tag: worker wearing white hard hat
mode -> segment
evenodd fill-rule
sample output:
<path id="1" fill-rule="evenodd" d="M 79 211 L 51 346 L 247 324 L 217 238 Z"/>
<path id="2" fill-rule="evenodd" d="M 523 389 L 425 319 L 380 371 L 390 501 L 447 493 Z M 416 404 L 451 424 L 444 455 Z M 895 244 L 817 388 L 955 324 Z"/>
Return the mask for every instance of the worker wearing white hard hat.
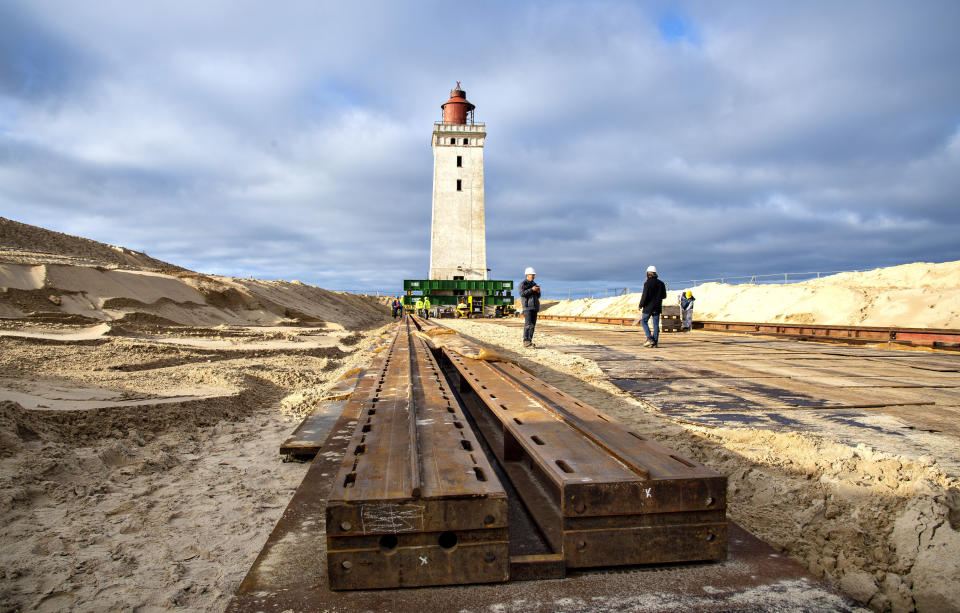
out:
<path id="1" fill-rule="evenodd" d="M 535 281 L 536 272 L 532 266 L 525 269 L 525 278 L 521 283 L 519 287 L 519 294 L 521 298 L 522 308 L 524 317 L 523 340 L 523 347 L 529 347 L 533 346 L 532 339 L 540 304 L 541 289 Z"/>
<path id="2" fill-rule="evenodd" d="M 638 306 L 642 313 L 641 320 L 643 329 L 647 339 L 643 346 L 650 348 L 658 347 L 659 331 L 659 321 L 662 310 L 662 302 L 667 297 L 666 288 L 663 282 L 659 280 L 656 267 L 652 265 L 646 269 L 646 280 L 644 284 L 640 302 Z M 648 324 L 648 320 L 653 318 L 653 328 L 652 333 Z"/>

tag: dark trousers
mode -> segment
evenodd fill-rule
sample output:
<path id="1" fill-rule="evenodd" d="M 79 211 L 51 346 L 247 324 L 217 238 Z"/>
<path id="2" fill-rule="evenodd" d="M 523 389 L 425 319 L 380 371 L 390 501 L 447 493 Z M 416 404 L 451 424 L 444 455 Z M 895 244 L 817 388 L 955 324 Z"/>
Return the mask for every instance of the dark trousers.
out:
<path id="1" fill-rule="evenodd" d="M 535 327 L 537 318 L 537 311 L 533 310 L 523 310 L 524 317 L 523 340 L 526 342 L 532 342 Z"/>
<path id="2" fill-rule="evenodd" d="M 394 320 L 398 315 L 399 311 L 399 308 L 397 307 L 393 307 L 393 316 Z"/>
<path id="3" fill-rule="evenodd" d="M 659 334 L 659 325 L 660 313 L 655 313 L 653 314 L 644 312 L 641 319 L 642 327 L 647 338 L 647 340 L 652 341 L 654 344 L 658 344 Z M 652 335 L 647 321 L 652 318 L 653 322 L 653 330 Z"/>

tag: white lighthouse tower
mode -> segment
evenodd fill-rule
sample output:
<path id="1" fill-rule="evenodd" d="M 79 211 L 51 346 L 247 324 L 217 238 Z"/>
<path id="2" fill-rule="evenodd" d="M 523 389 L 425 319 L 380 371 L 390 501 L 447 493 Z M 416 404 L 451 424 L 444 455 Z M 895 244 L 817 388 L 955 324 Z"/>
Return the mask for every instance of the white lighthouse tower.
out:
<path id="1" fill-rule="evenodd" d="M 450 99 L 442 105 L 443 121 L 434 124 L 432 143 L 434 163 L 430 266 L 429 279 L 440 280 L 458 279 L 487 280 L 485 229 L 483 151 L 486 132 L 484 123 L 474 123 L 473 112 L 475 106 L 467 101 L 465 92 L 458 81 L 456 88 L 450 92 Z"/>

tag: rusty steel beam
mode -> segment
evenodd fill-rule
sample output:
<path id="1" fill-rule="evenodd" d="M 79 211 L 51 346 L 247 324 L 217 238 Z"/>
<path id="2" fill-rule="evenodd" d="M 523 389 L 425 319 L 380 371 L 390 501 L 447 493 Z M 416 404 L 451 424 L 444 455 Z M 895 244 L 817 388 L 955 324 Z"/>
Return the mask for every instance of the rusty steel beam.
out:
<path id="1" fill-rule="evenodd" d="M 727 545 L 726 478 L 702 465 L 623 427 L 611 418 L 543 383 L 514 365 L 470 360 L 444 347 L 441 359 L 463 402 L 555 552 L 561 554 L 567 568 L 711 560 L 724 559 Z"/>
<path id="2" fill-rule="evenodd" d="M 693 327 L 697 329 L 783 337 L 798 340 L 816 340 L 840 342 L 849 344 L 886 343 L 954 350 L 960 349 L 960 330 L 887 327 L 849 326 L 771 323 L 709 321 L 698 320 L 693 322 Z M 639 326 L 639 318 L 630 318 L 591 316 L 566 316 L 543 313 L 538 315 L 538 319 L 545 320 L 585 323 L 596 323 L 634 327 Z M 663 328 L 665 317 L 661 322 L 661 328 L 670 331 L 674 326 Z"/>
<path id="3" fill-rule="evenodd" d="M 783 337 L 798 339 L 819 340 L 858 344 L 867 343 L 886 343 L 947 349 L 960 349 L 960 330 L 887 327 L 845 326 L 805 324 L 762 323 L 710 321 L 698 321 L 693 323 L 695 328 L 713 331 L 722 331 Z"/>
<path id="4" fill-rule="evenodd" d="M 385 367 L 368 397 L 363 400 L 363 408 L 330 493 L 326 510 L 328 575 L 331 589 L 359 589 L 499 582 L 509 580 L 508 513 L 506 494 L 447 386 L 439 367 L 423 340 L 411 334 L 409 318 L 401 322 L 389 348 Z"/>

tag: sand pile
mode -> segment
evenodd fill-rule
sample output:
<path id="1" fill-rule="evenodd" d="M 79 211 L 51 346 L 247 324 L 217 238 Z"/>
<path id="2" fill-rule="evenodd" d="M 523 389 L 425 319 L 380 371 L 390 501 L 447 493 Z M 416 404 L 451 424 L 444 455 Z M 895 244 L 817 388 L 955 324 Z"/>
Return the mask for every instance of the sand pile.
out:
<path id="1" fill-rule="evenodd" d="M 843 273 L 805 282 L 782 285 L 764 285 L 707 283 L 693 288 L 672 288 L 664 304 L 675 304 L 680 290 L 692 289 L 696 298 L 694 319 L 724 321 L 779 323 L 813 323 L 827 325 L 889 326 L 960 329 L 960 261 L 941 263 L 916 263 L 855 273 Z M 583 316 L 636 317 L 640 295 L 636 293 L 623 296 L 591 300 L 561 301 L 547 310 L 546 314 Z"/>
<path id="2" fill-rule="evenodd" d="M 376 298 L 333 292 L 296 282 L 250 280 L 194 273 L 132 251 L 54 232 L 0 218 L 0 319 L 17 319 L 41 322 L 88 323 L 115 321 L 191 326 L 242 325 L 320 325 L 325 323 L 351 329 L 375 327 L 385 322 L 389 310 Z"/>
<path id="3" fill-rule="evenodd" d="M 390 312 L 378 299 L 332 292 L 295 282 L 249 280 L 198 274 L 131 251 L 0 219 L 0 543 L 0 610 L 223 610 L 305 472 L 306 465 L 282 462 L 277 449 L 297 424 L 296 416 L 313 410 L 342 373 L 366 365 Z"/>
<path id="4" fill-rule="evenodd" d="M 49 230 L 0 217 L 0 250 L 15 252 L 26 261 L 34 258 L 45 259 L 52 255 L 57 256 L 59 261 L 73 263 L 89 263 L 140 268 L 148 270 L 173 271 L 184 271 L 185 269 L 150 257 L 143 253 Z"/>

